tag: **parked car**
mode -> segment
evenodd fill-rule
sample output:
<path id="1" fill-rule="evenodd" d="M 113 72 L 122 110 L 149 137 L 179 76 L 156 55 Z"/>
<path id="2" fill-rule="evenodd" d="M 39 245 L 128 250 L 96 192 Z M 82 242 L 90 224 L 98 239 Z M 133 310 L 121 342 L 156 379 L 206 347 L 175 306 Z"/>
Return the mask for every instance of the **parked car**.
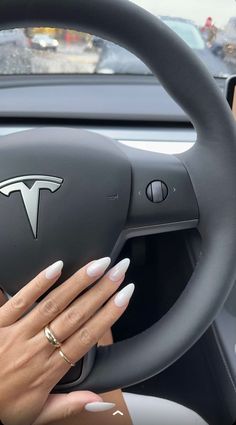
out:
<path id="1" fill-rule="evenodd" d="M 96 48 L 94 49 L 99 49 L 103 47 L 104 43 L 104 40 L 101 38 L 97 36 L 92 36 L 91 43 L 92 41 L 92 47 Z"/>
<path id="2" fill-rule="evenodd" d="M 212 51 L 217 55 L 223 57 L 226 61 L 230 63 L 231 62 L 235 63 L 236 59 L 236 17 L 231 17 L 226 25 L 224 29 L 224 31 L 218 31 L 216 37 L 212 46 Z"/>
<path id="3" fill-rule="evenodd" d="M 225 55 L 229 55 L 232 56 L 236 58 L 236 17 L 231 17 L 228 22 L 225 28 L 224 33 L 224 51 Z"/>
<path id="4" fill-rule="evenodd" d="M 28 47 L 29 45 L 28 39 L 25 34 L 23 29 L 12 29 L 8 30 L 1 30 L 0 33 L 0 46 L 3 45 L 10 45 L 18 47 Z"/>
<path id="5" fill-rule="evenodd" d="M 100 58 L 96 67 L 96 73 L 103 74 L 149 74 L 150 76 L 151 71 L 146 66 L 143 62 L 134 55 L 125 49 L 113 43 L 108 41 L 103 42 L 99 43 L 101 49 Z"/>
<path id="6" fill-rule="evenodd" d="M 166 24 L 190 46 L 201 60 L 206 64 L 210 72 L 215 76 L 221 77 L 226 76 L 229 74 L 227 66 L 221 58 L 216 57 L 208 47 L 202 36 L 201 32 L 193 22 L 181 18 L 159 17 Z M 101 49 L 100 58 L 96 68 L 96 73 L 112 74 L 116 73 L 125 74 L 150 74 L 151 72 L 142 62 L 142 61 L 126 50 L 110 42 L 106 41 L 100 42 L 98 44 L 96 37 L 96 43 Z"/>
<path id="7" fill-rule="evenodd" d="M 191 47 L 197 55 L 203 62 L 207 67 L 210 72 L 215 76 L 224 77 L 229 75 L 229 71 L 226 63 L 224 63 L 223 58 L 216 57 L 208 46 L 201 33 L 199 29 L 192 21 L 179 18 L 161 17 L 162 21 L 167 25 Z"/>
<path id="8" fill-rule="evenodd" d="M 35 34 L 31 40 L 31 47 L 37 49 L 42 50 L 46 50 L 57 51 L 59 44 L 58 40 L 49 36 L 45 34 Z"/>
<path id="9" fill-rule="evenodd" d="M 31 72 L 31 60 L 32 54 L 29 48 L 29 39 L 27 38 L 23 29 L 13 29 L 9 30 L 0 30 L 0 74 L 14 74 L 27 73 Z"/>

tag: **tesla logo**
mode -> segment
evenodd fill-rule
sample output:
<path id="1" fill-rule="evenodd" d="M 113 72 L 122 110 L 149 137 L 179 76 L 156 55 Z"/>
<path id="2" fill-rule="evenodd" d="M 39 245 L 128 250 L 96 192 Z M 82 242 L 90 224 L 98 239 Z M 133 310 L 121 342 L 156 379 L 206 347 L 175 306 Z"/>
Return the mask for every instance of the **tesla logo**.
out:
<path id="1" fill-rule="evenodd" d="M 38 217 L 39 203 L 39 196 L 41 190 L 50 190 L 51 192 L 55 192 L 62 186 L 63 179 L 56 177 L 40 175 L 30 175 L 26 176 L 23 176 L 4 181 L 0 183 L 0 193 L 6 196 L 10 196 L 14 192 L 20 191 L 21 195 L 31 227 L 34 237 L 37 238 Z"/>

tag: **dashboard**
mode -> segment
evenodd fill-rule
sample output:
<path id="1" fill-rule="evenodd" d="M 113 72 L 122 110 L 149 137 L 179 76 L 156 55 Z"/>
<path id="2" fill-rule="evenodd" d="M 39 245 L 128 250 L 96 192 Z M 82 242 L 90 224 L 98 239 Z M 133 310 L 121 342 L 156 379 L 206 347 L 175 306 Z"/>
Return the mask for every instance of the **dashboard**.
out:
<path id="1" fill-rule="evenodd" d="M 192 147 L 196 139 L 196 133 L 184 111 L 180 108 L 159 83 L 155 77 L 135 76 L 77 76 L 49 75 L 41 76 L 31 75 L 33 76 L 0 77 L 0 89 L 1 93 L 0 104 L 0 136 L 38 126 L 57 125 L 81 127 L 104 135 L 135 148 L 157 152 L 173 154 L 178 154 Z M 223 95 L 225 91 L 225 80 L 218 78 L 216 82 Z"/>
<path id="2" fill-rule="evenodd" d="M 120 76 L 116 75 L 104 76 L 45 75 L 16 76 L 12 77 L 1 75 L 0 80 L 1 99 L 0 104 L 0 117 L 22 119 L 63 119 L 91 121 L 106 121 L 106 125 L 110 125 L 111 121 L 127 123 L 138 123 L 140 127 L 149 123 L 158 127 L 165 123 L 179 125 L 190 125 L 189 120 L 185 113 L 166 92 L 154 76 Z M 217 78 L 216 83 L 223 93 L 225 89 L 225 79 Z"/>
<path id="3" fill-rule="evenodd" d="M 8 77 L 0 76 L 0 83 L 1 98 L 0 103 L 0 136 L 38 126 L 57 125 L 81 127 L 104 135 L 126 144 L 140 149 L 173 154 L 181 153 L 191 147 L 196 139 L 196 134 L 185 113 L 164 90 L 154 77 L 141 77 L 99 76 L 95 77 L 81 76 L 26 76 Z"/>

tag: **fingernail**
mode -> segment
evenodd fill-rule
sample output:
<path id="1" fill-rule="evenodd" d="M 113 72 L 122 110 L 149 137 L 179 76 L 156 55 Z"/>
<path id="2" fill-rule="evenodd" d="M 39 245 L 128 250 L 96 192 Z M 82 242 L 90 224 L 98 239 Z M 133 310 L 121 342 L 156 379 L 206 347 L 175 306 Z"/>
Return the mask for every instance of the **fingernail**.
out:
<path id="1" fill-rule="evenodd" d="M 57 261 L 46 269 L 45 274 L 46 278 L 50 280 L 51 280 L 57 277 L 61 272 L 64 264 L 63 265 L 63 261 Z"/>
<path id="2" fill-rule="evenodd" d="M 122 307 L 126 306 L 129 302 L 133 294 L 135 287 L 136 286 L 132 283 L 131 283 L 121 290 L 116 296 L 114 300 L 115 303 L 117 307 Z"/>
<path id="3" fill-rule="evenodd" d="M 130 260 L 131 259 L 127 258 L 125 259 L 124 259 L 113 267 L 113 268 L 109 271 L 108 276 L 111 280 L 115 282 L 120 280 L 125 274 L 130 264 Z"/>
<path id="4" fill-rule="evenodd" d="M 108 267 L 109 266 L 111 261 L 110 257 L 105 257 L 95 261 L 87 267 L 87 272 L 88 276 L 93 277 L 98 277 L 102 275 Z"/>
<path id="5" fill-rule="evenodd" d="M 85 410 L 91 412 L 100 412 L 109 410 L 115 407 L 115 403 L 101 402 L 93 402 L 85 405 Z"/>

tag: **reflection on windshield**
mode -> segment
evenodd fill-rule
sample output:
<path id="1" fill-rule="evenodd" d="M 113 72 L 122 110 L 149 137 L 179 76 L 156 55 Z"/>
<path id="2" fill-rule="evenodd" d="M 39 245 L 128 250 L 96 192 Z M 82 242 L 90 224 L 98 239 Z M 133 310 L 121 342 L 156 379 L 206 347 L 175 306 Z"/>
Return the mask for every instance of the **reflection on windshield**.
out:
<path id="1" fill-rule="evenodd" d="M 0 31 L 0 74 L 131 74 L 150 75 L 151 71 L 135 56 L 121 47 L 93 35 L 57 28 L 26 28 Z M 225 22 L 218 24 L 210 15 L 203 19 L 199 14 L 198 19 L 174 16 L 174 14 L 156 16 L 163 22 L 171 28 L 193 51 L 205 64 L 213 76 L 224 77 L 236 73 L 236 16 L 225 16 Z M 153 0 L 135 0 L 142 5 L 149 4 Z M 174 5 L 182 4 L 181 0 L 176 0 Z M 160 1 L 160 5 L 165 4 L 164 10 L 168 2 Z M 205 0 L 209 5 L 213 0 Z M 142 33 L 140 28 L 140 37 Z"/>

